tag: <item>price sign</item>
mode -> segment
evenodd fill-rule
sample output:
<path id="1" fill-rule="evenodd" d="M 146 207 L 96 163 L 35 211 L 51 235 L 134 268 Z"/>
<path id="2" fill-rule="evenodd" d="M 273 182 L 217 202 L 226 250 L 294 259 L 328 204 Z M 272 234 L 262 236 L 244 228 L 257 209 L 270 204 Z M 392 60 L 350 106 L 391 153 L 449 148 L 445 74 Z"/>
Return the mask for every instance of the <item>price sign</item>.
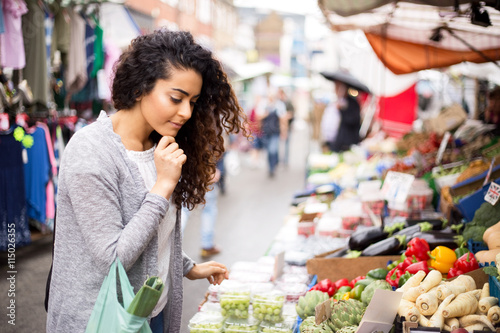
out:
<path id="1" fill-rule="evenodd" d="M 444 135 L 437 153 L 436 162 L 438 164 L 440 164 L 445 150 L 449 140 L 451 136 L 451 134 L 448 130 Z"/>
<path id="2" fill-rule="evenodd" d="M 498 202 L 500 194 L 500 185 L 499 185 L 494 182 L 492 182 L 486 194 L 484 199 L 491 204 L 494 205 Z"/>
<path id="3" fill-rule="evenodd" d="M 402 173 L 390 171 L 387 174 L 383 185 L 381 191 L 385 199 L 390 202 L 402 203 L 406 201 L 408 195 L 412 184 L 415 178 L 413 175 Z"/>
<path id="4" fill-rule="evenodd" d="M 275 256 L 274 275 L 274 279 L 276 280 L 280 277 L 282 276 L 285 263 L 284 256 L 285 258 L 285 253 L 286 252 L 282 251 Z"/>

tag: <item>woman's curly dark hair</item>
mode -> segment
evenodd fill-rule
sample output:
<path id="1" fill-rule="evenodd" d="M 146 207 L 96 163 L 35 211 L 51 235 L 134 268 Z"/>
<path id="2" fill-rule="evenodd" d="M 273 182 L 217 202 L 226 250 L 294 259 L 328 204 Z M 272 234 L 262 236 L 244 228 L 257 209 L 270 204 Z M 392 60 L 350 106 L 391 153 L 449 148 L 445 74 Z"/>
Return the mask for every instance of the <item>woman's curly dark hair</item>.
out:
<path id="1" fill-rule="evenodd" d="M 161 29 L 150 34 L 139 36 L 132 41 L 130 46 L 120 57 L 114 68 L 115 74 L 112 86 L 113 103 L 117 110 L 130 109 L 135 105 L 137 98 L 149 94 L 159 79 L 170 79 L 173 69 L 189 69 L 198 72 L 203 80 L 202 89 L 190 119 L 179 131 L 176 137 L 176 141 L 187 156 L 187 161 L 183 166 L 180 180 L 174 191 L 173 200 L 178 209 L 183 205 L 191 209 L 196 205 L 205 202 L 204 197 L 216 168 L 216 164 L 224 151 L 223 133 L 241 133 L 248 138 L 245 113 L 239 104 L 221 64 L 210 51 L 195 42 L 191 33 L 184 31 L 172 31 Z M 155 142 L 159 141 L 159 134 L 153 131 L 152 138 Z"/>

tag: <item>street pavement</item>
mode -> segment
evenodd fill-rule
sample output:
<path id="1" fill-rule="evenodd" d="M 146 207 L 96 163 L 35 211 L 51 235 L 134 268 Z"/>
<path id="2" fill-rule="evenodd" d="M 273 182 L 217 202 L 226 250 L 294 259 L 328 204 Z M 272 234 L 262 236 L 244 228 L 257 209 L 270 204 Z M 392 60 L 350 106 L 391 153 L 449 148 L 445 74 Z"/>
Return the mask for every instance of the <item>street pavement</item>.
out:
<path id="1" fill-rule="evenodd" d="M 264 255 L 281 227 L 290 207 L 290 203 L 294 192 L 304 188 L 306 160 L 311 147 L 309 139 L 309 128 L 305 122 L 299 119 L 295 123 L 290 142 L 290 157 L 288 166 L 279 165 L 274 178 L 269 178 L 264 151 L 257 163 L 250 158 L 250 154 L 238 150 L 239 164 L 232 164 L 231 170 L 227 177 L 226 193 L 219 196 L 218 207 L 219 211 L 215 231 L 215 241 L 223 251 L 209 259 L 221 262 L 230 268 L 232 264 L 238 261 L 254 261 Z M 0 253 L 0 308 L 4 310 L 0 320 L 0 332 L 45 332 L 46 313 L 44 307 L 45 285 L 51 262 L 52 236 L 48 235 L 37 240 L 30 245 L 16 250 L 15 274 L 8 274 L 7 253 Z M 207 280 L 191 281 L 184 278 L 184 299 L 181 332 L 188 332 L 187 326 L 190 318 L 196 313 L 204 298 L 209 285 Z M 204 261 L 200 256 L 200 207 L 191 214 L 184 232 L 183 248 L 186 253 L 198 262 Z M 8 324 L 14 318 L 9 308 L 11 300 L 15 300 L 15 325 Z M 15 275 L 15 280 L 8 279 L 11 275 Z M 9 289 L 16 294 L 8 295 Z"/>

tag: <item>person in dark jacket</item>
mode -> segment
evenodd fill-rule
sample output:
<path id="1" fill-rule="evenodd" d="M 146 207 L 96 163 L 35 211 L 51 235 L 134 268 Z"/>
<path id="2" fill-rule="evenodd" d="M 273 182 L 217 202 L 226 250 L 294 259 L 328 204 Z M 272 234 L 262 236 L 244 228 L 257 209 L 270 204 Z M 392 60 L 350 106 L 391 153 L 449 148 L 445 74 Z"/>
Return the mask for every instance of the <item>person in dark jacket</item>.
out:
<path id="1" fill-rule="evenodd" d="M 338 98 L 337 106 L 340 113 L 340 122 L 337 135 L 335 141 L 332 142 L 330 149 L 335 152 L 340 152 L 349 150 L 351 146 L 359 143 L 360 139 L 359 132 L 361 124 L 360 106 L 356 98 L 348 93 L 348 86 L 340 81 L 334 81 L 335 85 L 335 91 Z"/>

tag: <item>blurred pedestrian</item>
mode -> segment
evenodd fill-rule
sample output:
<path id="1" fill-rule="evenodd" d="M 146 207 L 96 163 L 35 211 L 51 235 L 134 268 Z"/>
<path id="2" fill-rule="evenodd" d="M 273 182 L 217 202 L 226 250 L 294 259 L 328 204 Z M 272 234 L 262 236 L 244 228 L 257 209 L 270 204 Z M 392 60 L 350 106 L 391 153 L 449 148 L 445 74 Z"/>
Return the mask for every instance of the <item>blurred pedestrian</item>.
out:
<path id="1" fill-rule="evenodd" d="M 290 139 L 292 131 L 293 122 L 295 118 L 295 109 L 293 104 L 291 100 L 281 87 L 278 91 L 278 96 L 279 100 L 283 102 L 285 106 L 286 112 L 286 118 L 282 123 L 281 137 L 283 138 L 284 142 L 284 149 L 283 164 L 288 167 L 289 155 L 289 147 Z"/>
<path id="2" fill-rule="evenodd" d="M 326 107 L 322 116 L 321 123 L 321 138 L 322 148 L 324 153 L 329 152 L 336 139 L 339 130 L 340 120 L 340 112 L 338 109 L 336 101 L 331 101 Z"/>
<path id="3" fill-rule="evenodd" d="M 340 114 L 340 122 L 336 138 L 332 143 L 330 149 L 335 152 L 340 152 L 349 150 L 351 146 L 359 143 L 360 139 L 359 132 L 361 124 L 360 105 L 355 97 L 350 94 L 348 87 L 345 83 L 338 81 L 334 81 L 336 94 L 338 99 L 336 104 Z"/>
<path id="4" fill-rule="evenodd" d="M 244 115 L 220 63 L 209 50 L 196 43 L 190 32 L 161 29 L 149 34 L 136 37 L 116 64 L 112 92 L 114 106 L 118 111 L 109 118 L 103 110 L 97 121 L 76 132 L 67 145 L 61 160 L 53 264 L 50 285 L 46 332 L 84 332 L 102 284 L 113 262 L 118 258 L 125 268 L 131 284 L 137 291 L 148 277 L 156 275 L 167 283 L 161 297 L 153 311 L 150 325 L 153 332 L 180 332 L 183 291 L 182 276 L 192 279 L 207 278 L 210 283 L 219 284 L 229 275 L 225 265 L 211 261 L 197 264 L 183 253 L 180 229 L 180 209 L 183 205 L 191 208 L 203 202 L 208 188 L 212 184 L 217 162 L 224 150 L 222 134 L 226 129 L 232 132 L 244 131 Z"/>
<path id="5" fill-rule="evenodd" d="M 260 121 L 257 115 L 257 109 L 262 102 L 263 104 L 263 99 L 261 95 L 257 95 L 254 105 L 251 110 L 248 118 L 248 122 L 249 130 L 252 136 L 250 152 L 250 162 L 252 167 L 258 167 L 260 164 L 260 154 L 264 147 L 262 137 L 262 132 L 260 126 Z"/>
<path id="6" fill-rule="evenodd" d="M 286 135 L 286 107 L 284 103 L 278 99 L 276 93 L 270 93 L 267 99 L 263 99 L 262 102 L 257 105 L 257 118 L 260 122 L 260 128 L 262 132 L 262 141 L 267 153 L 269 177 L 272 178 L 275 176 L 276 167 L 279 161 L 279 153 L 280 135 Z"/>
<path id="7" fill-rule="evenodd" d="M 494 136 L 500 136 L 500 86 L 495 86 L 488 94 L 488 103 L 484 115 L 484 119 L 486 124 L 492 124 L 496 126 L 491 132 Z"/>

